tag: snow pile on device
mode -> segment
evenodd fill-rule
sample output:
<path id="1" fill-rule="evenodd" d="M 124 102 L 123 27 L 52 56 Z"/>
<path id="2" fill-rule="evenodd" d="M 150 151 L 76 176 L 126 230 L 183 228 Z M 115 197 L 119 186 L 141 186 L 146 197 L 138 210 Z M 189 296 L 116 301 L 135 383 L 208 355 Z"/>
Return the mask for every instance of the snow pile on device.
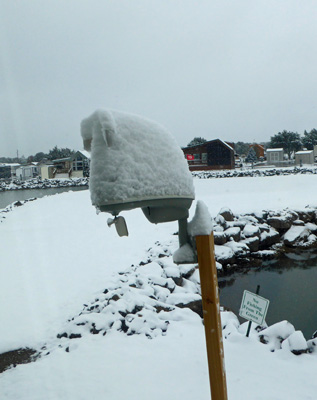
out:
<path id="1" fill-rule="evenodd" d="M 98 110 L 89 117 L 83 120 L 81 124 L 81 132 L 84 143 L 85 149 L 91 151 L 91 167 L 90 182 L 91 200 L 94 205 L 101 205 L 150 199 L 171 198 L 194 198 L 194 189 L 191 175 L 188 169 L 187 163 L 181 150 L 172 136 L 161 126 L 154 122 L 135 115 L 111 110 Z"/>

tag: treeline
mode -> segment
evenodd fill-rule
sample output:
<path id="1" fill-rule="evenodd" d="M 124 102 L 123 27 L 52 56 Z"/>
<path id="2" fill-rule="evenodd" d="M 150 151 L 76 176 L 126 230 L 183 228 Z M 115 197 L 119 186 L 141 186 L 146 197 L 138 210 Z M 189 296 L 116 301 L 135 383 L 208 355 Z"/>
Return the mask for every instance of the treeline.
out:
<path id="1" fill-rule="evenodd" d="M 70 157 L 71 155 L 75 153 L 75 151 L 68 148 L 58 148 L 56 145 L 53 149 L 49 150 L 49 153 L 39 152 L 34 155 L 31 155 L 26 158 L 23 155 L 20 159 L 20 157 L 8 158 L 10 157 L 0 157 L 0 162 L 3 163 L 23 163 L 38 162 L 44 159 L 53 160 L 57 159 Z"/>

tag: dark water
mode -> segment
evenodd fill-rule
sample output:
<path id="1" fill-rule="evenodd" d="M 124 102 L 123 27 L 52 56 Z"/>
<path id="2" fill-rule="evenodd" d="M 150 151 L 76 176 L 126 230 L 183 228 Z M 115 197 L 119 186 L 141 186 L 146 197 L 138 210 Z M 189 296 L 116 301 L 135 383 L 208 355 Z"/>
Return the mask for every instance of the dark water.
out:
<path id="1" fill-rule="evenodd" d="M 79 186 L 75 187 L 61 187 L 57 188 L 37 189 L 29 189 L 13 190 L 0 192 L 0 209 L 4 208 L 10 204 L 16 201 L 21 200 L 19 201 L 25 200 L 36 197 L 37 198 L 41 198 L 45 196 L 70 191 L 76 191 L 87 190 L 89 186 Z"/>
<path id="2" fill-rule="evenodd" d="M 287 320 L 294 325 L 296 330 L 301 330 L 307 340 L 311 338 L 313 333 L 317 330 L 317 253 L 289 253 L 273 263 L 269 264 L 264 263 L 261 269 L 252 269 L 245 273 L 236 273 L 228 277 L 219 278 L 220 298 L 221 305 L 228 307 L 238 316 L 244 289 L 255 293 L 257 285 L 261 285 L 259 295 L 271 301 L 270 302 L 266 319 L 267 324 L 270 325 L 283 320 Z M 241 323 L 246 321 L 239 317 Z"/>

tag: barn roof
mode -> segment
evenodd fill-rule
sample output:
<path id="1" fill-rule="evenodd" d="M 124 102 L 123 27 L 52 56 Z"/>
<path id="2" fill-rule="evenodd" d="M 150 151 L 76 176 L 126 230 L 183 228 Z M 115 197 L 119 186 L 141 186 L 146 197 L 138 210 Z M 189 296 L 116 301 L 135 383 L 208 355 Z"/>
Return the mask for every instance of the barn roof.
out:
<path id="1" fill-rule="evenodd" d="M 203 143 L 196 145 L 184 147 L 182 148 L 183 150 L 193 148 L 204 146 L 209 143 L 216 142 L 214 141 L 218 141 L 220 142 L 230 150 L 234 151 L 233 147 L 231 146 L 226 142 L 220 139 L 212 139 L 214 140 L 207 141 Z"/>

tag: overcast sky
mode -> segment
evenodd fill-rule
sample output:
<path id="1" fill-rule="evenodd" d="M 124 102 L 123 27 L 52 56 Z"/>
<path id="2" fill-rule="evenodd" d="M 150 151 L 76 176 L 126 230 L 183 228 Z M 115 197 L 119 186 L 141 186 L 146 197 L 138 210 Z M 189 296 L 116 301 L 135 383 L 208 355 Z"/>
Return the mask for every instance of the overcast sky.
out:
<path id="1" fill-rule="evenodd" d="M 317 5 L 315 0 L 239 0 L 168 0 L 21 0 L 14 1 L 0 0 L 0 33 L 1 55 L 0 94 L 0 156 L 14 157 L 17 150 L 26 156 L 42 151 L 46 152 L 55 146 L 81 150 L 80 121 L 98 108 L 111 108 L 141 115 L 161 123 L 174 135 L 182 147 L 197 135 L 210 140 L 217 138 L 230 141 L 262 142 L 283 129 L 300 132 L 317 128 Z"/>

